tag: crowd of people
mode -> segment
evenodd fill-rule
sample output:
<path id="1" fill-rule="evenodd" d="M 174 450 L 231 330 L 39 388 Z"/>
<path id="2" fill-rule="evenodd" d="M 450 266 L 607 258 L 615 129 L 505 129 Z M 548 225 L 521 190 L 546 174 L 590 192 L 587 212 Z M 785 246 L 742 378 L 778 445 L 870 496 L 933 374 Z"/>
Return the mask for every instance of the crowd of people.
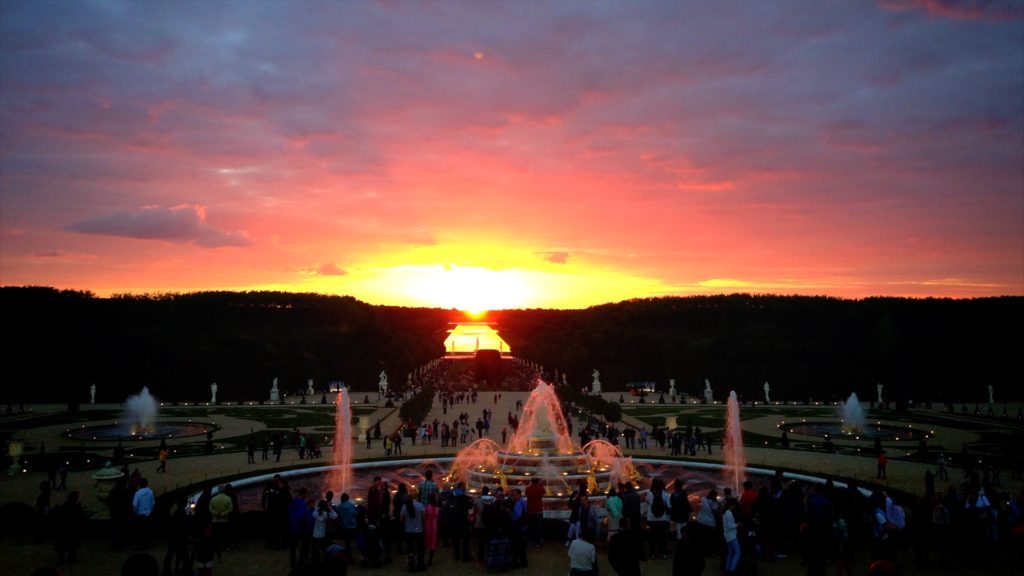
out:
<path id="1" fill-rule="evenodd" d="M 1024 568 L 1024 496 L 999 493 L 999 469 L 976 465 L 964 454 L 954 460 L 963 463 L 964 481 L 936 494 L 934 479 L 947 480 L 953 460 L 940 454 L 936 474 L 927 473 L 925 497 L 862 491 L 854 482 L 845 487 L 788 480 L 779 473 L 759 486 L 747 481 L 734 495 L 731 487 L 691 496 L 681 480 L 652 479 L 648 487 L 623 482 L 597 495 L 583 482 L 568 497 L 568 525 L 544 520 L 545 485 L 536 477 L 527 486 L 484 486 L 472 493 L 462 484 L 439 486 L 428 469 L 422 481 L 411 485 L 378 477 L 367 487 L 352 487 L 354 493 L 316 493 L 308 486 L 292 486 L 283 476 L 274 476 L 262 492 L 262 529 L 266 548 L 285 552 L 295 572 L 342 574 L 355 564 L 369 568 L 400 561 L 411 573 L 431 569 L 436 554 L 445 553 L 460 562 L 478 562 L 482 568 L 498 570 L 529 566 L 529 549 L 544 546 L 545 536 L 563 540 L 570 576 L 597 576 L 598 559 L 605 559 L 619 576 L 640 576 L 645 562 L 670 561 L 673 576 L 702 575 L 708 562 L 717 562 L 724 574 L 751 573 L 757 564 L 800 556 L 809 576 L 824 574 L 830 564 L 842 576 L 863 572 L 865 558 L 874 566 L 898 566 L 906 563 L 985 566 L 998 560 Z M 180 497 L 159 513 L 166 542 L 163 571 L 211 575 L 220 557 L 231 552 L 240 535 L 240 508 L 234 488 L 207 486 L 193 504 Z M 447 422 L 438 418 L 381 436 L 379 426 L 366 432 L 367 447 L 380 437 L 386 456 L 400 455 L 403 440 L 455 447 L 492 434 L 493 411 L 485 406 L 474 419 L 469 408 L 481 399 L 477 392 L 434 380 Z M 113 546 L 145 549 L 156 532 L 156 499 L 144 476 L 125 467 L 109 498 Z M 598 437 L 628 449 L 647 449 L 648 442 L 674 456 L 712 454 L 712 436 L 691 425 L 676 430 L 619 428 L 592 418 L 578 429 L 581 446 Z M 65 487 L 65 474 L 57 470 L 41 488 L 36 508 L 47 517 L 60 562 L 75 562 L 86 519 L 76 491 L 67 492 L 64 503 L 51 508 L 52 493 Z M 294 431 L 290 438 L 281 432 L 262 438 L 262 460 L 272 451 L 277 461 L 289 440 L 301 459 L 321 456 L 315 436 Z M 518 428 L 519 416 L 510 411 L 501 439 Z M 887 457 L 879 452 L 877 476 L 885 480 Z M 251 434 L 247 448 L 250 463 L 255 463 L 256 437 Z M 158 474 L 167 469 L 167 454 L 161 454 Z M 436 377 L 430 372 L 416 376 L 416 382 Z"/>

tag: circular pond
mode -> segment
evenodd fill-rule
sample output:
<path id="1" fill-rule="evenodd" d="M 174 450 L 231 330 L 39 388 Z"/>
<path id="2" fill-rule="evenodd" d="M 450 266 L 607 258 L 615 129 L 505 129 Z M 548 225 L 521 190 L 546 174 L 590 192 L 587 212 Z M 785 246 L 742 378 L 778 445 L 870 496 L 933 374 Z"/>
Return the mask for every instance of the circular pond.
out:
<path id="1" fill-rule="evenodd" d="M 116 423 L 101 425 L 84 426 L 66 431 L 63 436 L 70 439 L 79 440 L 112 441 L 158 440 L 203 435 L 217 429 L 215 425 L 187 422 L 158 422 L 152 427 L 144 431 L 135 430 L 129 423 Z"/>
<path id="2" fill-rule="evenodd" d="M 854 440 L 866 440 L 873 441 L 877 439 L 884 441 L 915 441 L 933 436 L 928 430 L 906 426 L 902 426 L 874 423 L 866 424 L 860 430 L 845 430 L 843 422 L 835 421 L 831 422 L 804 422 L 785 424 L 779 427 L 791 433 L 808 436 L 821 437 L 828 435 L 835 439 Z"/>

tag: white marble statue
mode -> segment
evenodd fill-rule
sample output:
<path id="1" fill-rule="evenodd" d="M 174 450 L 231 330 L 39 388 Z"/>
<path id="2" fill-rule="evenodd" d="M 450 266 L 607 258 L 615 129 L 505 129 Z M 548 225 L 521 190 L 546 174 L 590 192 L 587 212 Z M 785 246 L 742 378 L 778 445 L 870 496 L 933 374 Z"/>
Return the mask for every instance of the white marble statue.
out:
<path id="1" fill-rule="evenodd" d="M 211 394 L 211 398 L 210 403 L 215 405 L 217 401 L 217 394 L 218 386 L 215 382 L 210 385 Z"/>
<path id="2" fill-rule="evenodd" d="M 314 385 L 314 380 L 312 379 L 308 379 L 307 384 L 307 388 L 305 392 L 306 395 L 313 395 L 315 394 Z"/>
<path id="3" fill-rule="evenodd" d="M 705 383 L 704 396 L 707 403 L 709 404 L 713 403 L 713 393 L 709 379 L 705 379 Z"/>
<path id="4" fill-rule="evenodd" d="M 564 385 L 568 386 L 567 375 L 567 373 L 563 373 L 562 375 L 563 385 Z"/>
<path id="5" fill-rule="evenodd" d="M 765 403 L 770 403 L 770 386 L 768 381 L 766 381 L 763 386 L 765 401 Z"/>
<path id="6" fill-rule="evenodd" d="M 272 388 L 270 391 L 269 400 L 272 402 L 280 402 L 280 393 L 278 385 L 278 378 L 274 378 Z"/>
<path id="7" fill-rule="evenodd" d="M 670 396 L 674 399 L 677 394 L 677 392 L 675 386 L 675 379 L 670 379 L 670 383 L 669 392 Z"/>
<path id="8" fill-rule="evenodd" d="M 599 379 L 600 373 L 597 369 L 593 369 L 592 376 L 591 395 L 600 395 L 602 391 L 601 389 L 602 385 Z"/>
<path id="9" fill-rule="evenodd" d="M 878 382 L 876 386 L 877 392 L 877 404 L 882 405 L 884 406 L 883 395 L 882 397 L 883 388 L 883 384 L 879 383 Z"/>
<path id="10" fill-rule="evenodd" d="M 988 385 L 988 400 L 990 405 L 994 405 L 994 390 L 992 385 Z"/>
<path id="11" fill-rule="evenodd" d="M 407 381 L 407 389 L 411 389 L 413 385 L 413 375 L 411 372 L 408 374 Z"/>
<path id="12" fill-rule="evenodd" d="M 90 387 L 90 404 L 95 404 L 96 385 L 93 383 Z M 990 398 L 991 396 L 991 385 L 990 388 Z"/>
<path id="13" fill-rule="evenodd" d="M 388 378 L 385 371 L 383 369 L 379 375 L 378 389 L 378 393 L 382 396 L 386 396 L 388 392 Z"/>

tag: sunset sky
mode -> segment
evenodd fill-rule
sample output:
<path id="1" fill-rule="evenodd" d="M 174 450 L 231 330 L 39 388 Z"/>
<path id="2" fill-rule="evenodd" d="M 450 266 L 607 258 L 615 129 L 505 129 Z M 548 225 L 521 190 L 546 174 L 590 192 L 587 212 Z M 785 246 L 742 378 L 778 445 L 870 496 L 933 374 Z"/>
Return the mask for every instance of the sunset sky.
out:
<path id="1" fill-rule="evenodd" d="M 0 284 L 86 289 L 98 294 L 267 289 L 348 294 L 371 303 L 471 308 L 576 307 L 637 297 L 738 292 L 835 295 L 968 296 L 1024 294 L 1024 4 L 1018 1 L 731 2 L 52 2 L 3 0 L 0 6 Z"/>

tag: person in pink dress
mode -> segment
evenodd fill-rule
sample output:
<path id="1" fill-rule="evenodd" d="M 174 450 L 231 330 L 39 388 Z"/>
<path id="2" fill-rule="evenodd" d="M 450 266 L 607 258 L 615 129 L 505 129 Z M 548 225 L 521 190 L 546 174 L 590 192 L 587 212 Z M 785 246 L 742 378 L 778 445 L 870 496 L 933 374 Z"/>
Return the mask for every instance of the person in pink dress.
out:
<path id="1" fill-rule="evenodd" d="M 424 548 L 428 553 L 427 566 L 431 566 L 435 550 L 437 549 L 438 539 L 438 524 L 439 510 L 436 492 L 429 495 L 427 503 L 425 508 L 423 520 L 424 540 Z"/>

